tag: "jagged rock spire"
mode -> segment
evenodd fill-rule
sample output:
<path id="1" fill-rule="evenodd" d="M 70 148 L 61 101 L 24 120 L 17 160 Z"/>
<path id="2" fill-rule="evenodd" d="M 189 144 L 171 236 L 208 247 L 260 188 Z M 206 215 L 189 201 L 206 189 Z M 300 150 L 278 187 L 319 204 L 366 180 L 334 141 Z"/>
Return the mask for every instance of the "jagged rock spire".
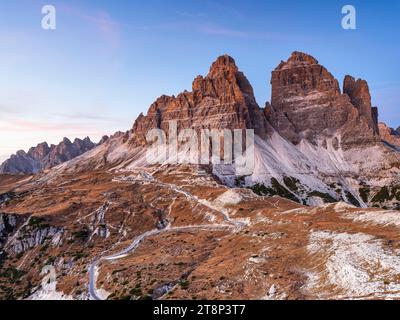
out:
<path id="1" fill-rule="evenodd" d="M 302 140 L 306 139 L 316 144 L 320 141 L 331 138 L 340 139 L 340 143 L 343 148 L 349 148 L 356 145 L 373 144 L 380 141 L 377 125 L 378 113 L 376 108 L 372 108 L 367 82 L 360 80 L 356 82 L 353 78 L 347 77 L 345 81 L 344 90 L 346 94 L 341 94 L 338 82 L 330 72 L 313 57 L 307 54 L 294 51 L 286 62 L 281 62 L 272 73 L 272 91 L 271 104 L 266 111 L 268 118 L 274 127 L 287 139 L 296 144 Z"/>
<path id="2" fill-rule="evenodd" d="M 266 127 L 265 118 L 255 99 L 253 89 L 245 76 L 237 67 L 234 59 L 227 55 L 219 56 L 212 64 L 206 77 L 199 76 L 194 79 L 191 92 L 184 91 L 176 96 L 161 96 L 151 105 L 146 116 L 140 115 L 133 126 L 134 138 L 133 143 L 143 144 L 146 133 L 153 128 L 160 128 L 167 132 L 169 120 L 178 120 L 178 130 L 189 128 L 199 129 L 203 128 L 224 129 L 240 129 L 253 128 L 259 136 L 265 137 Z"/>

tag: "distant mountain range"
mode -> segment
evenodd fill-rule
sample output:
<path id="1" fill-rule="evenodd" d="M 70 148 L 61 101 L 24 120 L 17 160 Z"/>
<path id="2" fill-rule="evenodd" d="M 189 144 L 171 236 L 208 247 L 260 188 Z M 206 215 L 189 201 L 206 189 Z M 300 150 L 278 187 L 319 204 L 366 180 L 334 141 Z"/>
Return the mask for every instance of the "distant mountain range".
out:
<path id="1" fill-rule="evenodd" d="M 72 143 L 68 138 L 64 138 L 58 145 L 51 145 L 49 146 L 47 142 L 40 143 L 35 147 L 30 148 L 28 152 L 21 150 L 2 163 L 0 166 L 0 173 L 15 174 L 33 174 L 45 169 L 49 169 L 64 162 L 68 161 L 92 149 L 99 144 L 92 143 L 89 137 L 82 140 L 77 138 Z M 105 141 L 106 137 L 104 137 L 100 143 Z"/>

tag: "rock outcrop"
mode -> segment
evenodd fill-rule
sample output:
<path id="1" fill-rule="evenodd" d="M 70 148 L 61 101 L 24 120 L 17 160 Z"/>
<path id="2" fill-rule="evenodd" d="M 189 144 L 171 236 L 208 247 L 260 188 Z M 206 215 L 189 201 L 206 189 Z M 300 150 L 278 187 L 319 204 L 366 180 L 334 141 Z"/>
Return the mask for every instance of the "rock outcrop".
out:
<path id="1" fill-rule="evenodd" d="M 233 58 L 227 55 L 219 57 L 212 65 L 206 77 L 199 76 L 193 81 L 192 92 L 185 91 L 177 96 L 161 96 L 152 104 L 145 117 L 142 113 L 133 126 L 134 144 L 144 144 L 144 138 L 149 129 L 159 128 L 167 132 L 169 127 L 168 121 L 177 120 L 178 130 L 190 128 L 195 129 L 236 129 L 255 128 L 255 133 L 264 138 L 266 134 L 266 120 L 255 99 L 252 87 L 244 74 L 240 72 Z"/>
<path id="2" fill-rule="evenodd" d="M 266 104 L 265 113 L 268 119 L 275 128 L 283 137 L 297 145 L 303 138 L 315 144 L 325 139 L 336 138 L 342 148 L 347 149 L 359 144 L 374 144 L 380 141 L 377 125 L 377 109 L 372 109 L 368 86 L 364 80 L 355 81 L 353 77 L 346 77 L 344 87 L 345 94 L 341 94 L 338 82 L 326 68 L 319 64 L 317 60 L 309 55 L 299 52 L 294 52 L 286 62 L 282 61 L 272 73 L 272 91 L 271 104 Z"/>
<path id="3" fill-rule="evenodd" d="M 32 227 L 28 225 L 17 231 L 17 236 L 11 240 L 6 249 L 9 255 L 17 255 L 39 246 L 45 244 L 45 243 L 54 247 L 62 244 L 62 238 L 64 230 L 65 229 L 51 226 L 46 226 L 38 228 L 36 227 Z"/>
<path id="4" fill-rule="evenodd" d="M 398 127 L 398 129 L 394 129 L 389 127 L 384 123 L 380 122 L 382 123 L 379 123 L 379 131 L 383 141 L 393 146 L 398 147 L 400 148 L 400 131 Z"/>
<path id="5" fill-rule="evenodd" d="M 0 173 L 21 174 L 34 174 L 44 169 L 48 169 L 74 158 L 94 148 L 96 145 L 88 137 L 82 140 L 77 138 L 73 143 L 65 137 L 58 145 L 53 145 L 49 146 L 46 142 L 41 143 L 35 147 L 30 148 L 28 152 L 21 150 L 14 155 L 13 155 L 0 166 Z"/>
<path id="6" fill-rule="evenodd" d="M 344 80 L 343 89 L 343 93 L 348 95 L 353 105 L 356 106 L 360 114 L 366 118 L 370 127 L 373 128 L 375 134 L 379 134 L 378 121 L 378 108 L 371 105 L 371 96 L 369 91 L 369 87 L 366 81 L 361 79 L 356 80 L 352 76 L 346 75 Z"/>
<path id="7" fill-rule="evenodd" d="M 17 222 L 20 218 L 16 215 L 12 215 L 1 213 L 0 214 L 0 252 L 2 248 L 7 239 L 8 236 L 16 230 L 17 226 Z"/>

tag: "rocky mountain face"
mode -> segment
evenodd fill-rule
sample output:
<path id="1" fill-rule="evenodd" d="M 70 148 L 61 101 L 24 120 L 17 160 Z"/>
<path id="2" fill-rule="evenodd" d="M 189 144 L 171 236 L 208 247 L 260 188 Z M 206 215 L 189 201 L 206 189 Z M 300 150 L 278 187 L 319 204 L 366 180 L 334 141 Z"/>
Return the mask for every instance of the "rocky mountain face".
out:
<path id="1" fill-rule="evenodd" d="M 267 104 L 265 111 L 268 119 L 274 127 L 283 137 L 297 145 L 303 138 L 317 145 L 317 140 L 334 139 L 335 148 L 341 146 L 346 149 L 359 145 L 374 144 L 380 141 L 379 133 L 377 125 L 377 109 L 371 107 L 371 99 L 367 83 L 363 80 L 356 80 L 350 76 L 346 76 L 343 87 L 343 94 L 341 94 L 338 82 L 326 68 L 319 64 L 317 60 L 309 55 L 295 51 L 286 62 L 281 62 L 277 68 L 272 72 L 272 91 L 271 104 Z"/>
<path id="2" fill-rule="evenodd" d="M 212 65 L 207 76 L 199 76 L 193 81 L 192 92 L 185 91 L 176 97 L 162 96 L 152 104 L 145 117 L 142 113 L 135 123 L 132 130 L 133 136 L 143 144 L 145 133 L 154 128 L 160 128 L 167 132 L 170 120 L 178 120 L 178 131 L 185 128 L 242 129 L 255 129 L 255 133 L 265 141 L 271 132 L 271 125 L 284 138 L 297 146 L 303 139 L 315 145 L 319 142 L 326 145 L 328 139 L 332 140 L 335 148 L 349 149 L 355 146 L 366 145 L 372 146 L 381 143 L 378 125 L 378 109 L 372 106 L 367 81 L 348 76 L 344 79 L 342 95 L 338 82 L 329 71 L 310 55 L 295 51 L 286 62 L 282 61 L 272 73 L 272 92 L 271 103 L 267 103 L 265 109 L 261 109 L 256 102 L 252 87 L 243 73 L 239 71 L 233 59 L 227 55 L 219 57 Z"/>
<path id="3" fill-rule="evenodd" d="M 150 129 L 159 128 L 168 133 L 169 120 L 178 120 L 178 130 L 189 128 L 196 129 L 239 129 L 252 128 L 261 137 L 266 137 L 266 120 L 255 99 L 253 89 L 246 77 L 238 69 L 233 58 L 227 55 L 218 58 L 212 65 L 207 76 L 199 76 L 193 81 L 191 93 L 186 91 L 176 96 L 161 96 L 151 106 L 146 116 L 141 114 L 134 124 L 132 131 L 137 141 L 143 144 L 145 135 Z"/>
<path id="4" fill-rule="evenodd" d="M 46 142 L 40 144 L 35 147 L 30 148 L 28 152 L 21 150 L 4 162 L 0 167 L 0 173 L 19 174 L 29 174 L 36 173 L 44 169 L 48 169 L 70 160 L 94 148 L 96 145 L 88 137 L 82 140 L 77 138 L 72 143 L 68 138 L 64 138 L 58 145 L 53 145 L 49 146 Z"/>
<path id="5" fill-rule="evenodd" d="M 400 128 L 394 129 L 389 127 L 384 123 L 380 122 L 382 123 L 379 123 L 379 129 L 382 140 L 388 143 L 393 146 L 398 147 L 400 148 Z"/>

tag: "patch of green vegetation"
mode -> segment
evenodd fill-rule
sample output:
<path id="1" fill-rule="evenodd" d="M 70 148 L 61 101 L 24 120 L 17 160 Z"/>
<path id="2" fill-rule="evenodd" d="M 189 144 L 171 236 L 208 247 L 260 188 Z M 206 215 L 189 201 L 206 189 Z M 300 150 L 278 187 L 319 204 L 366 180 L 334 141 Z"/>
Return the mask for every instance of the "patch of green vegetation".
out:
<path id="1" fill-rule="evenodd" d="M 325 203 L 333 203 L 337 202 L 337 200 L 331 196 L 331 195 L 327 193 L 323 193 L 318 191 L 311 191 L 313 192 L 309 192 L 308 195 L 310 197 L 318 197 L 322 199 Z"/>
<path id="2" fill-rule="evenodd" d="M 117 293 L 115 292 L 111 293 L 107 298 L 107 300 L 111 300 L 116 297 Z"/>
<path id="3" fill-rule="evenodd" d="M 364 185 L 359 188 L 359 193 L 362 200 L 366 203 L 368 203 L 368 201 L 370 194 L 370 188 L 368 186 Z"/>
<path id="4" fill-rule="evenodd" d="M 129 292 L 131 295 L 138 296 L 138 297 L 143 295 L 142 290 L 140 287 L 134 287 L 136 288 L 132 288 Z"/>
<path id="5" fill-rule="evenodd" d="M 85 228 L 82 229 L 78 231 L 73 233 L 72 235 L 76 240 L 84 242 L 89 238 L 90 234 L 89 230 Z"/>
<path id="6" fill-rule="evenodd" d="M 0 194 L 0 204 L 9 205 L 11 200 L 13 200 L 16 196 L 17 195 L 13 192 L 8 192 L 6 193 Z"/>
<path id="7" fill-rule="evenodd" d="M 274 192 L 275 191 L 270 188 L 268 188 L 263 184 L 258 183 L 254 185 L 251 188 L 253 192 L 260 196 L 269 195 L 273 195 Z"/>
<path id="8" fill-rule="evenodd" d="M 295 196 L 283 186 L 274 178 L 271 179 L 272 188 L 276 191 L 277 195 L 291 200 L 297 202 L 299 202 L 299 199 Z"/>
<path id="9" fill-rule="evenodd" d="M 400 201 L 400 186 L 393 186 L 391 192 L 391 200 L 396 199 L 398 201 Z"/>
<path id="10" fill-rule="evenodd" d="M 345 193 L 347 200 L 353 205 L 357 207 L 361 207 L 360 203 L 359 202 L 354 196 L 352 193 L 346 190 Z"/>
<path id="11" fill-rule="evenodd" d="M 337 195 L 342 195 L 342 185 L 341 183 L 335 184 L 337 183 L 332 183 L 328 185 L 330 186 L 329 187 L 333 190 L 334 190 Z"/>
<path id="12" fill-rule="evenodd" d="M 50 227 L 50 225 L 46 223 L 43 222 L 47 221 L 43 218 L 41 217 L 35 217 L 31 216 L 28 222 L 28 226 L 32 228 L 41 229 L 45 229 L 49 227 Z"/>
<path id="13" fill-rule="evenodd" d="M 388 201 L 398 201 L 393 203 L 391 207 L 393 207 L 397 209 L 395 210 L 400 210 L 400 186 L 396 185 L 390 187 L 386 186 L 382 187 L 374 196 L 371 201 L 373 204 L 373 206 L 379 208 L 379 207 L 384 208 L 382 204 Z"/>
<path id="14" fill-rule="evenodd" d="M 85 258 L 89 256 L 89 254 L 87 253 L 85 253 L 81 251 L 80 252 L 76 252 L 72 254 L 73 257 L 75 261 L 77 261 L 83 258 Z"/>
<path id="15" fill-rule="evenodd" d="M 47 244 L 45 245 L 43 245 L 40 249 L 40 253 L 43 253 L 47 251 L 49 247 L 49 245 Z"/>
<path id="16" fill-rule="evenodd" d="M 284 183 L 289 189 L 290 191 L 294 192 L 298 192 L 299 190 L 299 189 L 298 185 L 300 184 L 300 180 L 297 180 L 299 179 L 293 177 L 289 177 L 285 176 L 283 179 Z"/>
<path id="17" fill-rule="evenodd" d="M 243 187 L 245 184 L 245 176 L 239 176 L 235 178 L 235 182 L 234 182 L 236 187 Z"/>
<path id="18" fill-rule="evenodd" d="M 189 289 L 188 288 L 190 284 L 190 282 L 186 279 L 181 279 L 179 282 L 179 284 L 183 290 Z"/>
<path id="19" fill-rule="evenodd" d="M 280 196 L 296 202 L 300 202 L 298 198 L 292 193 L 278 182 L 278 180 L 272 177 L 271 182 L 271 187 L 267 187 L 263 184 L 259 183 L 250 188 L 255 192 L 255 193 L 261 196 Z"/>
<path id="20" fill-rule="evenodd" d="M 374 203 L 382 203 L 390 200 L 390 193 L 388 187 L 384 186 L 386 187 L 382 187 L 374 196 L 371 201 Z"/>
<path id="21" fill-rule="evenodd" d="M 20 270 L 14 267 L 11 267 L 6 269 L 0 273 L 0 277 L 3 277 L 9 279 L 9 280 L 14 282 L 18 280 L 26 274 L 26 271 Z"/>

